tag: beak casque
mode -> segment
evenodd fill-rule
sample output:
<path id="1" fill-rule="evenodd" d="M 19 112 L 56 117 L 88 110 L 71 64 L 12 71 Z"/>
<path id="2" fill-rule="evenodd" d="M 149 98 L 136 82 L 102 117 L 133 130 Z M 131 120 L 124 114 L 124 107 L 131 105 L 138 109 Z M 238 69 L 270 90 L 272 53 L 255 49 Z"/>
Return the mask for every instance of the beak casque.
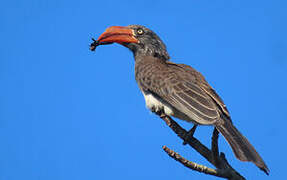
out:
<path id="1" fill-rule="evenodd" d="M 114 43 L 112 42 L 119 43 L 138 43 L 139 41 L 134 37 L 134 33 L 133 29 L 127 28 L 128 27 L 118 26 L 112 26 L 108 28 L 107 28 L 105 32 L 101 34 L 97 41 L 100 43 L 109 43 L 107 42 Z"/>

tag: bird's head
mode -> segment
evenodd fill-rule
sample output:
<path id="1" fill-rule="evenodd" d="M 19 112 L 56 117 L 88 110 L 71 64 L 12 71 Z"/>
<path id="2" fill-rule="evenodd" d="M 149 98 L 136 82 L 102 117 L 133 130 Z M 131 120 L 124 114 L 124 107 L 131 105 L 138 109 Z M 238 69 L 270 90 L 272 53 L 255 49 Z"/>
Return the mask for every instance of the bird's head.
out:
<path id="1" fill-rule="evenodd" d="M 130 25 L 125 27 L 121 26 L 112 26 L 106 29 L 106 31 L 100 35 L 100 37 L 92 43 L 90 49 L 93 50 L 99 45 L 105 44 L 118 43 L 128 48 L 133 52 L 135 57 L 142 56 L 152 56 L 157 57 L 164 60 L 168 60 L 169 56 L 165 45 L 162 41 L 154 32 L 147 28 L 143 26 L 139 25 Z"/>

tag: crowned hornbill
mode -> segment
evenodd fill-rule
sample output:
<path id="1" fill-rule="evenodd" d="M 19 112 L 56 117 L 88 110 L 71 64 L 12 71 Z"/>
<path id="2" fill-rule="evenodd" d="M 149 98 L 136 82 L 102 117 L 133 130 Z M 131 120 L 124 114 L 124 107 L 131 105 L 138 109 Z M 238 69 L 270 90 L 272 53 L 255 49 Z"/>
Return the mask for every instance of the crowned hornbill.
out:
<path id="1" fill-rule="evenodd" d="M 195 125 L 213 125 L 225 138 L 230 145 L 235 155 L 239 160 L 252 162 L 267 174 L 269 173 L 269 169 L 255 149 L 249 142 L 235 127 L 232 123 L 228 110 L 222 100 L 199 72 L 187 65 L 181 64 L 176 64 L 168 61 L 170 58 L 165 45 L 157 35 L 146 27 L 139 25 L 130 25 L 125 27 L 119 26 L 111 26 L 96 40 L 91 44 L 90 49 L 93 50 L 99 45 L 104 44 L 118 43 L 128 48 L 133 52 L 135 60 L 135 74 L 138 85 L 144 96 L 147 107 L 152 111 L 156 113 L 162 112 L 166 115 L 175 117 L 189 122 L 193 122 Z"/>

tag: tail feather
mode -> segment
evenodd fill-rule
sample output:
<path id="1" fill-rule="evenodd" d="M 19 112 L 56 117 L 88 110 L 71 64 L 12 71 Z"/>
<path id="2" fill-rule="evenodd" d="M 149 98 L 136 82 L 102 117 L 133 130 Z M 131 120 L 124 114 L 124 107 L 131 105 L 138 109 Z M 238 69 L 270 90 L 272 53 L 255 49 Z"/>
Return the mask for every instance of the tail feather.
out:
<path id="1" fill-rule="evenodd" d="M 232 122 L 228 120 L 221 124 L 216 125 L 217 130 L 222 134 L 230 145 L 235 155 L 239 160 L 244 161 L 248 161 L 252 162 L 258 167 L 262 170 L 268 175 L 269 173 L 269 169 L 255 149 L 249 142 L 236 128 L 232 123 Z"/>

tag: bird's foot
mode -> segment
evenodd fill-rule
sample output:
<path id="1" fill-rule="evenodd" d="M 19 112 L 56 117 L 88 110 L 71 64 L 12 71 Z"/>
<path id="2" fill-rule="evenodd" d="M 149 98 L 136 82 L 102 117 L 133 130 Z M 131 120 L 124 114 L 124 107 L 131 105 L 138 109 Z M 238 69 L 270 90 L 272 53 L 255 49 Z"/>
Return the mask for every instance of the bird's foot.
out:
<path id="1" fill-rule="evenodd" d="M 163 118 L 167 116 L 164 112 L 163 110 L 159 110 L 155 108 L 153 108 L 150 110 L 161 118 Z"/>
<path id="2" fill-rule="evenodd" d="M 184 139 L 183 145 L 184 145 L 188 144 L 188 140 L 193 137 L 194 134 L 197 127 L 197 125 L 195 125 L 185 134 Z"/>

